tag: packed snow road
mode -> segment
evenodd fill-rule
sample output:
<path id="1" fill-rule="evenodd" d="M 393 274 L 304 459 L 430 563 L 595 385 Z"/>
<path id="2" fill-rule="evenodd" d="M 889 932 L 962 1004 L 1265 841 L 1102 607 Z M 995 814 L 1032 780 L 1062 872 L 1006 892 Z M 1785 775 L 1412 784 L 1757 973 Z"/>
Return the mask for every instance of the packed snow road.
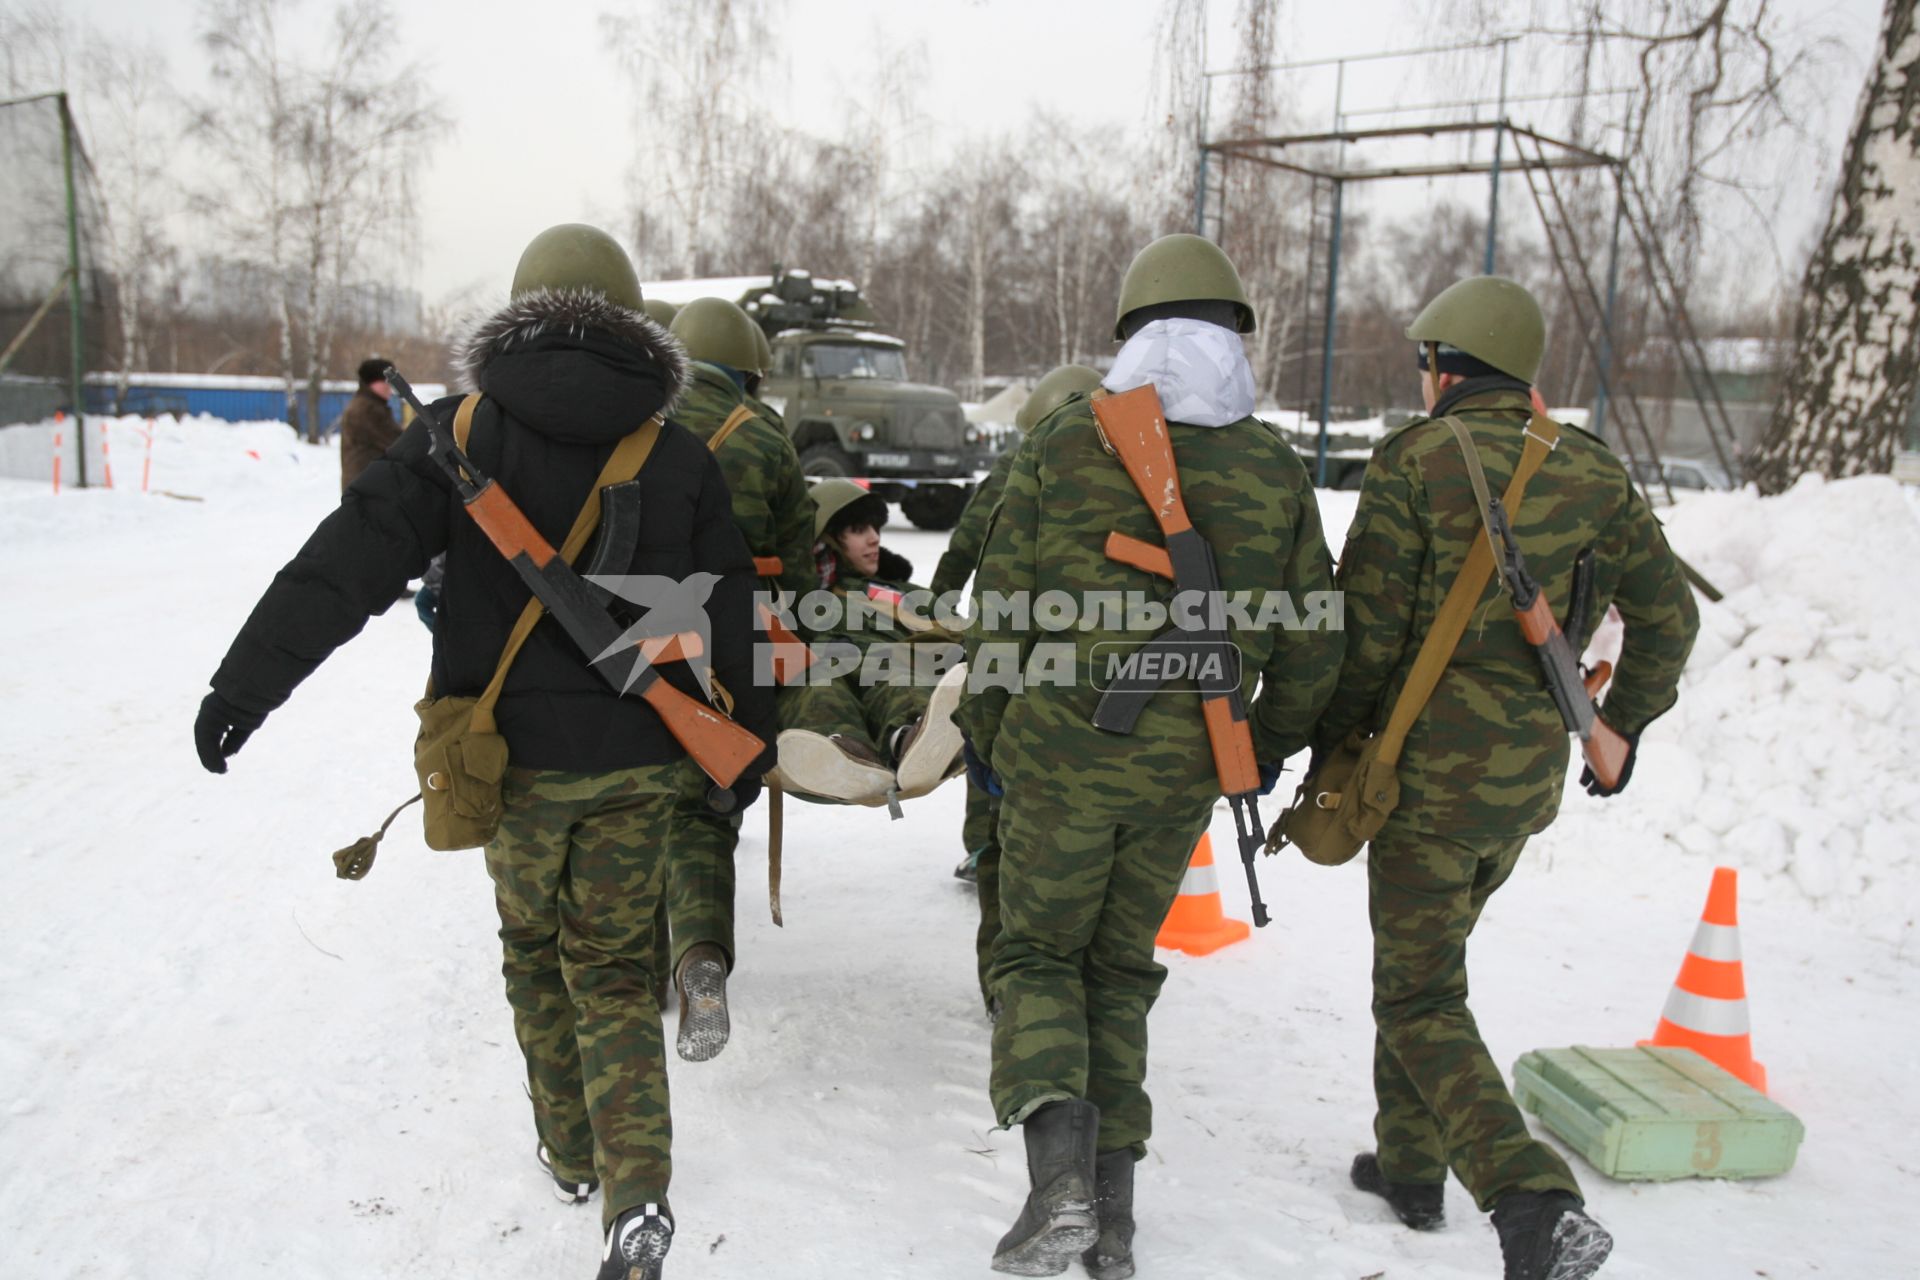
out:
<path id="1" fill-rule="evenodd" d="M 498 969 L 490 888 L 477 854 L 428 852 L 409 811 L 360 885 L 335 880 L 329 858 L 412 790 L 409 750 L 429 639 L 405 603 L 369 623 L 215 779 L 196 763 L 189 728 L 208 676 L 270 576 L 337 499 L 337 456 L 293 443 L 283 427 L 161 422 L 151 488 L 199 499 L 99 492 L 0 481 L 0 709 L 0 1027 L 0 1224 L 8 1277 L 588 1277 L 598 1262 L 597 1213 L 556 1204 L 540 1174 Z M 1742 921 L 1757 1054 L 1809 1133 L 1792 1174 L 1759 1183 L 1611 1184 L 1575 1160 L 1595 1213 L 1619 1240 L 1604 1276 L 1733 1278 L 1911 1274 L 1920 1037 L 1912 1018 L 1920 895 L 1920 524 L 1891 482 L 1852 482 L 1761 501 L 1744 494 L 1696 499 L 1670 517 L 1675 544 L 1730 593 L 1708 616 L 1679 709 L 1649 733 L 1634 785 L 1613 803 L 1570 791 L 1563 815 L 1491 906 L 1473 945 L 1474 1010 L 1503 1065 L 1535 1046 L 1628 1044 L 1652 1031 L 1718 861 L 1742 868 Z M 673 1060 L 678 1235 L 671 1277 L 979 1277 L 1024 1188 L 1019 1135 L 993 1132 L 984 1094 L 987 1033 L 972 984 L 972 895 L 953 880 L 963 795 L 956 782 L 889 823 L 884 810 L 789 807 L 784 930 L 765 913 L 765 818 L 751 814 L 743 843 L 733 1043 L 697 1068 Z M 1494 1233 L 1454 1185 L 1445 1233 L 1415 1236 L 1345 1181 L 1350 1156 L 1371 1144 L 1369 957 L 1361 867 L 1324 871 L 1288 856 L 1261 864 L 1273 927 L 1204 960 L 1179 956 L 1153 1024 L 1157 1137 L 1139 1176 L 1142 1278 L 1484 1277 L 1499 1274 Z M 928 573 L 941 538 L 902 529 L 888 539 Z M 1327 494 L 1326 517 L 1336 544 L 1353 496 Z M 1223 867 L 1228 911 L 1246 915 L 1237 871 Z M 1215 848 L 1231 850 L 1231 820 L 1219 810 Z"/>

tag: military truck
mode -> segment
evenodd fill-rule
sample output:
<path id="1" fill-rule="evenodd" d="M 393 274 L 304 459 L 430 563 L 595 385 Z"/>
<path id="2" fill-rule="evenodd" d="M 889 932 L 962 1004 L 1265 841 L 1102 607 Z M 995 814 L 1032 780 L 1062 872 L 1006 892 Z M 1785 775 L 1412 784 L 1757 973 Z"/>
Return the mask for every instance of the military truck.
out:
<path id="1" fill-rule="evenodd" d="M 911 523 L 933 531 L 953 528 L 978 476 L 992 461 L 991 435 L 967 421 L 957 396 L 945 388 L 912 382 L 908 376 L 905 343 L 881 331 L 879 319 L 851 281 L 814 279 L 807 271 L 775 269 L 771 275 L 642 283 L 643 296 L 681 305 L 703 295 L 724 297 L 739 304 L 767 333 L 774 359 L 758 394 L 783 416 L 807 476 L 865 478 L 874 492 L 898 504 Z"/>

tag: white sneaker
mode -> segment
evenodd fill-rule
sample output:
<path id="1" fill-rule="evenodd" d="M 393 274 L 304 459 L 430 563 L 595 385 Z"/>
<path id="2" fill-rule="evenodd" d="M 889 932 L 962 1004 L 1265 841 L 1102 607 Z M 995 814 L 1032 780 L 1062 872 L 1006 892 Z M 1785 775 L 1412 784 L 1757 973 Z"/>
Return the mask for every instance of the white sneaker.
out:
<path id="1" fill-rule="evenodd" d="M 848 803 L 877 806 L 886 803 L 888 792 L 894 787 L 894 774 L 887 764 L 863 742 L 841 735 L 826 735 L 800 728 L 782 731 L 777 738 L 778 767 L 783 787 L 791 792 Z"/>
<path id="2" fill-rule="evenodd" d="M 960 730 L 952 718 L 965 685 L 967 666 L 962 662 L 945 674 L 932 692 L 926 712 L 907 730 L 896 765 L 897 797 L 903 800 L 923 795 L 965 770 L 961 754 L 963 742 Z"/>

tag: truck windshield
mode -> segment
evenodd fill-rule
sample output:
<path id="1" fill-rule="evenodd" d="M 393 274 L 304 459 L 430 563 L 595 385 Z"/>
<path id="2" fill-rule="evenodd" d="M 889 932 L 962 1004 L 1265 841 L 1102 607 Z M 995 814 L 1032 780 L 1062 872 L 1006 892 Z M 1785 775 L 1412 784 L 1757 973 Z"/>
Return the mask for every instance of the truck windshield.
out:
<path id="1" fill-rule="evenodd" d="M 820 343 L 807 346 L 805 361 L 809 372 L 821 378 L 868 378 L 905 382 L 906 376 L 903 353 L 899 349 L 860 343 L 834 344 Z"/>

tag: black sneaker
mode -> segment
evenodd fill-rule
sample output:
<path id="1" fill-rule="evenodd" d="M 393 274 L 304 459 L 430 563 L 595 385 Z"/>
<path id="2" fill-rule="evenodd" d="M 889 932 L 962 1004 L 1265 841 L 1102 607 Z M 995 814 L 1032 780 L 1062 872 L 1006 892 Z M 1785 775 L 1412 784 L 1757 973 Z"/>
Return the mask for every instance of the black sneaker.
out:
<path id="1" fill-rule="evenodd" d="M 646 1203 L 629 1209 L 618 1216 L 607 1231 L 602 1262 L 595 1280 L 660 1280 L 664 1258 L 669 1250 L 674 1228 L 670 1212 L 664 1204 Z"/>
<path id="2" fill-rule="evenodd" d="M 964 882 L 977 885 L 979 876 L 978 870 L 979 856 L 979 850 L 974 850 L 968 852 L 956 866 L 953 873 L 955 878 Z"/>
<path id="3" fill-rule="evenodd" d="M 1520 1192 L 1503 1195 L 1491 1212 L 1505 1263 L 1504 1280 L 1585 1280 L 1598 1270 L 1612 1250 L 1611 1234 L 1583 1212 L 1583 1201 L 1568 1192 Z"/>
<path id="4" fill-rule="evenodd" d="M 1383 1198 L 1406 1226 L 1418 1231 L 1434 1231 L 1444 1227 L 1444 1182 L 1428 1184 L 1392 1182 L 1386 1179 L 1379 1166 L 1376 1153 L 1369 1152 L 1355 1156 L 1349 1177 L 1356 1188 Z"/>
<path id="5" fill-rule="evenodd" d="M 587 1204 L 600 1186 L 597 1180 L 578 1181 L 563 1177 L 555 1171 L 544 1145 L 538 1145 L 536 1149 L 536 1159 L 541 1168 L 552 1179 L 554 1194 L 562 1203 L 577 1204 Z"/>

